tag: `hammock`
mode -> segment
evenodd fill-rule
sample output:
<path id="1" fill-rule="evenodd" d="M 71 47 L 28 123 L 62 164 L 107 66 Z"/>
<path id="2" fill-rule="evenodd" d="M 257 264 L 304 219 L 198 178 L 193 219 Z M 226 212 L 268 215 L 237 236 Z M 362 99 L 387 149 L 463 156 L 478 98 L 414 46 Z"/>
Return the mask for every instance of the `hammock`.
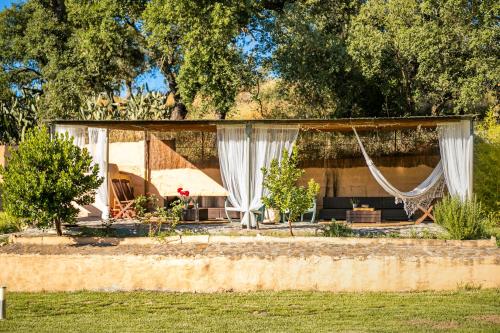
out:
<path id="1" fill-rule="evenodd" d="M 443 168 L 441 160 L 431 173 L 422 183 L 412 190 L 408 192 L 403 192 L 394 187 L 382 174 L 368 155 L 359 137 L 355 128 L 352 127 L 368 167 L 373 176 L 380 186 L 388 193 L 395 197 L 395 203 L 404 203 L 404 209 L 408 216 L 409 217 L 417 210 L 419 206 L 428 207 L 435 198 L 442 197 L 444 189 Z"/>

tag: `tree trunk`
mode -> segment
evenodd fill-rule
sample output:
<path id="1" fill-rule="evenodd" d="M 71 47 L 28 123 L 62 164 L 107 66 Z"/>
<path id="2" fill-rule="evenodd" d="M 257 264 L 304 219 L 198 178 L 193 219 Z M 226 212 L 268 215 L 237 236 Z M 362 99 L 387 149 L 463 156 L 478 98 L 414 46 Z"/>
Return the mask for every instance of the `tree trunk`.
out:
<path id="1" fill-rule="evenodd" d="M 58 217 L 54 222 L 56 230 L 58 236 L 62 236 L 62 228 L 61 221 Z"/>
<path id="2" fill-rule="evenodd" d="M 292 226 L 292 222 L 289 218 L 288 222 L 290 234 L 292 236 L 294 236 Z"/>
<path id="3" fill-rule="evenodd" d="M 187 109 L 185 105 L 177 100 L 177 96 L 176 98 L 174 94 L 175 101 L 175 105 L 172 111 L 170 118 L 172 120 L 182 120 L 186 118 L 187 113 Z"/>
<path id="4" fill-rule="evenodd" d="M 173 65 L 173 61 L 169 61 L 171 62 L 165 63 L 165 62 L 161 64 L 160 69 L 165 76 L 168 84 L 169 93 L 171 93 L 174 98 L 174 107 L 171 114 L 170 119 L 173 120 L 182 120 L 186 118 L 187 113 L 187 109 L 185 105 L 182 101 L 179 93 L 177 84 L 176 79 L 176 73 L 172 70 Z"/>

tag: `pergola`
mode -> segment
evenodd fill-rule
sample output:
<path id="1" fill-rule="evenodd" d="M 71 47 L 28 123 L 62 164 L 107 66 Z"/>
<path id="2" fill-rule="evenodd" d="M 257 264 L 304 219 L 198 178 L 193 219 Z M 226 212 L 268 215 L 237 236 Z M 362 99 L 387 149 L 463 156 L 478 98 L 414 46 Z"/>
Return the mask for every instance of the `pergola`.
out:
<path id="1" fill-rule="evenodd" d="M 332 132 L 375 131 L 390 131 L 421 128 L 450 128 L 460 126 L 462 132 L 461 139 L 467 144 L 467 148 L 458 147 L 455 142 L 447 145 L 446 154 L 447 163 L 443 168 L 448 188 L 454 188 L 451 183 L 467 182 L 464 186 L 467 196 L 472 196 L 472 140 L 474 115 L 460 116 L 445 116 L 389 118 L 355 118 L 333 119 L 273 119 L 251 120 L 55 120 L 48 122 L 54 132 L 67 132 L 76 137 L 74 129 L 93 129 L 99 131 L 101 139 L 94 142 L 99 148 L 92 153 L 95 160 L 103 169 L 102 177 L 107 178 L 108 172 L 109 130 L 121 130 L 142 131 L 147 139 L 150 132 L 176 132 L 183 131 L 216 132 L 218 136 L 219 158 L 221 162 L 229 161 L 226 166 L 220 165 L 224 186 L 228 191 L 232 204 L 248 215 L 255 209 L 254 201 L 260 201 L 263 189 L 254 183 L 262 180 L 259 177 L 260 169 L 271 158 L 280 158 L 278 153 L 295 142 L 296 136 L 289 133 L 287 139 L 283 135 L 283 129 L 292 129 L 296 131 Z M 233 193 L 243 189 L 230 182 L 228 175 L 236 164 L 244 169 L 245 179 L 243 187 L 246 193 Z M 144 167 L 146 181 L 149 167 L 149 144 L 146 138 L 144 150 Z M 274 152 L 265 156 L 267 160 L 256 165 L 258 149 L 273 150 Z M 235 148 L 241 147 L 242 157 L 238 157 L 238 161 L 230 161 Z M 456 172 L 449 167 L 456 164 L 462 158 L 467 158 L 467 166 L 458 166 Z M 383 180 L 376 179 L 391 195 L 402 196 L 401 191 L 395 194 L 394 189 L 384 187 Z M 256 143 L 267 140 L 269 145 L 255 148 Z M 278 148 L 269 147 L 270 142 L 281 141 Z M 267 129 L 260 134 L 262 139 L 256 139 L 258 129 Z M 443 156 L 444 143 L 447 140 L 442 139 L 440 145 Z M 100 205 L 108 209 L 109 200 Z M 365 154 L 369 168 L 371 159 Z M 463 197 L 463 188 L 456 192 Z M 377 179 L 376 169 L 370 169 Z M 448 137 L 454 137 L 454 132 L 449 132 Z M 108 189 L 102 189 L 107 198 Z M 251 192 L 256 189 L 260 194 Z M 248 216 L 246 223 L 252 219 Z M 276 132 L 281 131 L 278 138 Z M 236 145 L 228 145 L 236 141 Z"/>

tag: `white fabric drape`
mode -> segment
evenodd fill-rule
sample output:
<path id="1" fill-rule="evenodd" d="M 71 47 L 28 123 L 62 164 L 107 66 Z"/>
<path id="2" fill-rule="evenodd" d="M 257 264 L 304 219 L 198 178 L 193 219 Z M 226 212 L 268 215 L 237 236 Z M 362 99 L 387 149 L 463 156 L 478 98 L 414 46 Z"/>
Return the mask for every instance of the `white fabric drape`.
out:
<path id="1" fill-rule="evenodd" d="M 463 201 L 472 196 L 472 181 L 473 159 L 473 137 L 471 128 L 471 124 L 469 120 L 464 120 L 458 123 L 449 123 L 439 124 L 438 128 L 440 152 L 443 163 L 444 176 L 449 193 L 453 196 L 457 196 Z"/>
<path id="2" fill-rule="evenodd" d="M 106 129 L 96 128 L 88 128 L 89 143 L 88 148 L 89 152 L 93 159 L 93 163 L 99 165 L 99 177 L 103 177 L 103 182 L 97 191 L 94 204 L 101 212 L 101 216 L 104 220 L 109 218 L 108 191 L 107 162 L 107 144 L 108 138 Z"/>
<path id="3" fill-rule="evenodd" d="M 219 125 L 217 129 L 218 150 L 221 174 L 224 186 L 229 193 L 228 198 L 234 209 L 244 213 L 240 224 L 247 226 L 256 226 L 255 216 L 252 212 L 258 210 L 262 205 L 261 199 L 264 193 L 262 184 L 263 178 L 261 167 L 269 167 L 272 160 L 281 158 L 284 149 L 290 151 L 298 136 L 298 126 L 274 126 L 266 125 L 250 127 L 227 125 Z"/>
<path id="4" fill-rule="evenodd" d="M 69 137 L 73 139 L 73 143 L 77 146 L 81 148 L 85 147 L 85 140 L 86 134 L 85 127 L 78 126 L 56 125 L 55 128 L 55 133 L 59 135 L 62 134 L 68 133 Z"/>
<path id="5" fill-rule="evenodd" d="M 419 205 L 425 207 L 429 205 L 434 198 L 442 196 L 444 187 L 443 177 L 443 168 L 441 160 L 428 177 L 414 189 L 408 192 L 403 192 L 394 187 L 383 175 L 375 165 L 372 160 L 368 155 L 354 127 L 353 129 L 356 137 L 358 141 L 359 145 L 368 167 L 371 173 L 379 185 L 388 193 L 395 197 L 396 204 L 397 203 L 403 202 L 405 211 L 409 217 L 417 210 Z"/>

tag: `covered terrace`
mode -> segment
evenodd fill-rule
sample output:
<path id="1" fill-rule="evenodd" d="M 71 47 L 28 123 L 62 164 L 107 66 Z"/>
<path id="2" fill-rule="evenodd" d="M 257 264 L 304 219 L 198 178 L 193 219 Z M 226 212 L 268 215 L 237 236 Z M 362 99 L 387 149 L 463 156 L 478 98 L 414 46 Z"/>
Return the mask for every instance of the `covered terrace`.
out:
<path id="1" fill-rule="evenodd" d="M 261 168 L 268 165 L 272 159 L 280 157 L 283 149 L 290 149 L 298 140 L 307 141 L 313 134 L 323 139 L 314 142 L 315 147 L 305 149 L 306 154 L 311 150 L 333 145 L 329 135 L 337 133 L 355 138 L 357 155 L 364 157 L 363 164 L 337 170 L 339 158 L 304 158 L 305 178 L 313 178 L 322 186 L 315 207 L 315 220 L 345 220 L 370 223 L 384 221 L 399 222 L 411 220 L 418 223 L 432 217 L 432 205 L 446 191 L 464 198 L 472 196 L 472 158 L 473 116 L 442 116 L 434 117 L 322 119 L 206 120 L 56 120 L 49 123 L 54 133 L 70 133 L 77 145 L 88 148 L 105 181 L 99 190 L 93 208 L 87 208 L 89 214 L 98 213 L 105 219 L 117 209 L 112 179 L 128 179 L 136 195 L 152 193 L 167 201 L 177 195 L 177 187 L 187 189 L 199 205 L 198 210 L 187 215 L 185 219 L 223 221 L 229 218 L 238 219 L 243 225 L 254 226 L 256 222 L 253 212 L 262 205 L 260 200 L 263 194 Z M 434 150 L 425 151 L 408 166 L 377 166 L 379 159 L 370 159 L 370 149 L 363 147 L 371 144 L 372 137 L 365 137 L 371 133 L 394 133 L 396 145 L 397 132 L 426 131 L 435 134 Z M 188 149 L 195 150 L 200 161 L 195 161 L 184 153 Z M 355 213 L 351 200 L 359 203 L 358 211 L 375 212 L 379 213 Z M 127 140 L 119 140 L 116 133 L 132 133 Z M 408 145 L 401 140 L 400 146 Z M 226 212 L 227 206 L 234 208 Z M 181 146 L 179 136 L 183 136 Z"/>

